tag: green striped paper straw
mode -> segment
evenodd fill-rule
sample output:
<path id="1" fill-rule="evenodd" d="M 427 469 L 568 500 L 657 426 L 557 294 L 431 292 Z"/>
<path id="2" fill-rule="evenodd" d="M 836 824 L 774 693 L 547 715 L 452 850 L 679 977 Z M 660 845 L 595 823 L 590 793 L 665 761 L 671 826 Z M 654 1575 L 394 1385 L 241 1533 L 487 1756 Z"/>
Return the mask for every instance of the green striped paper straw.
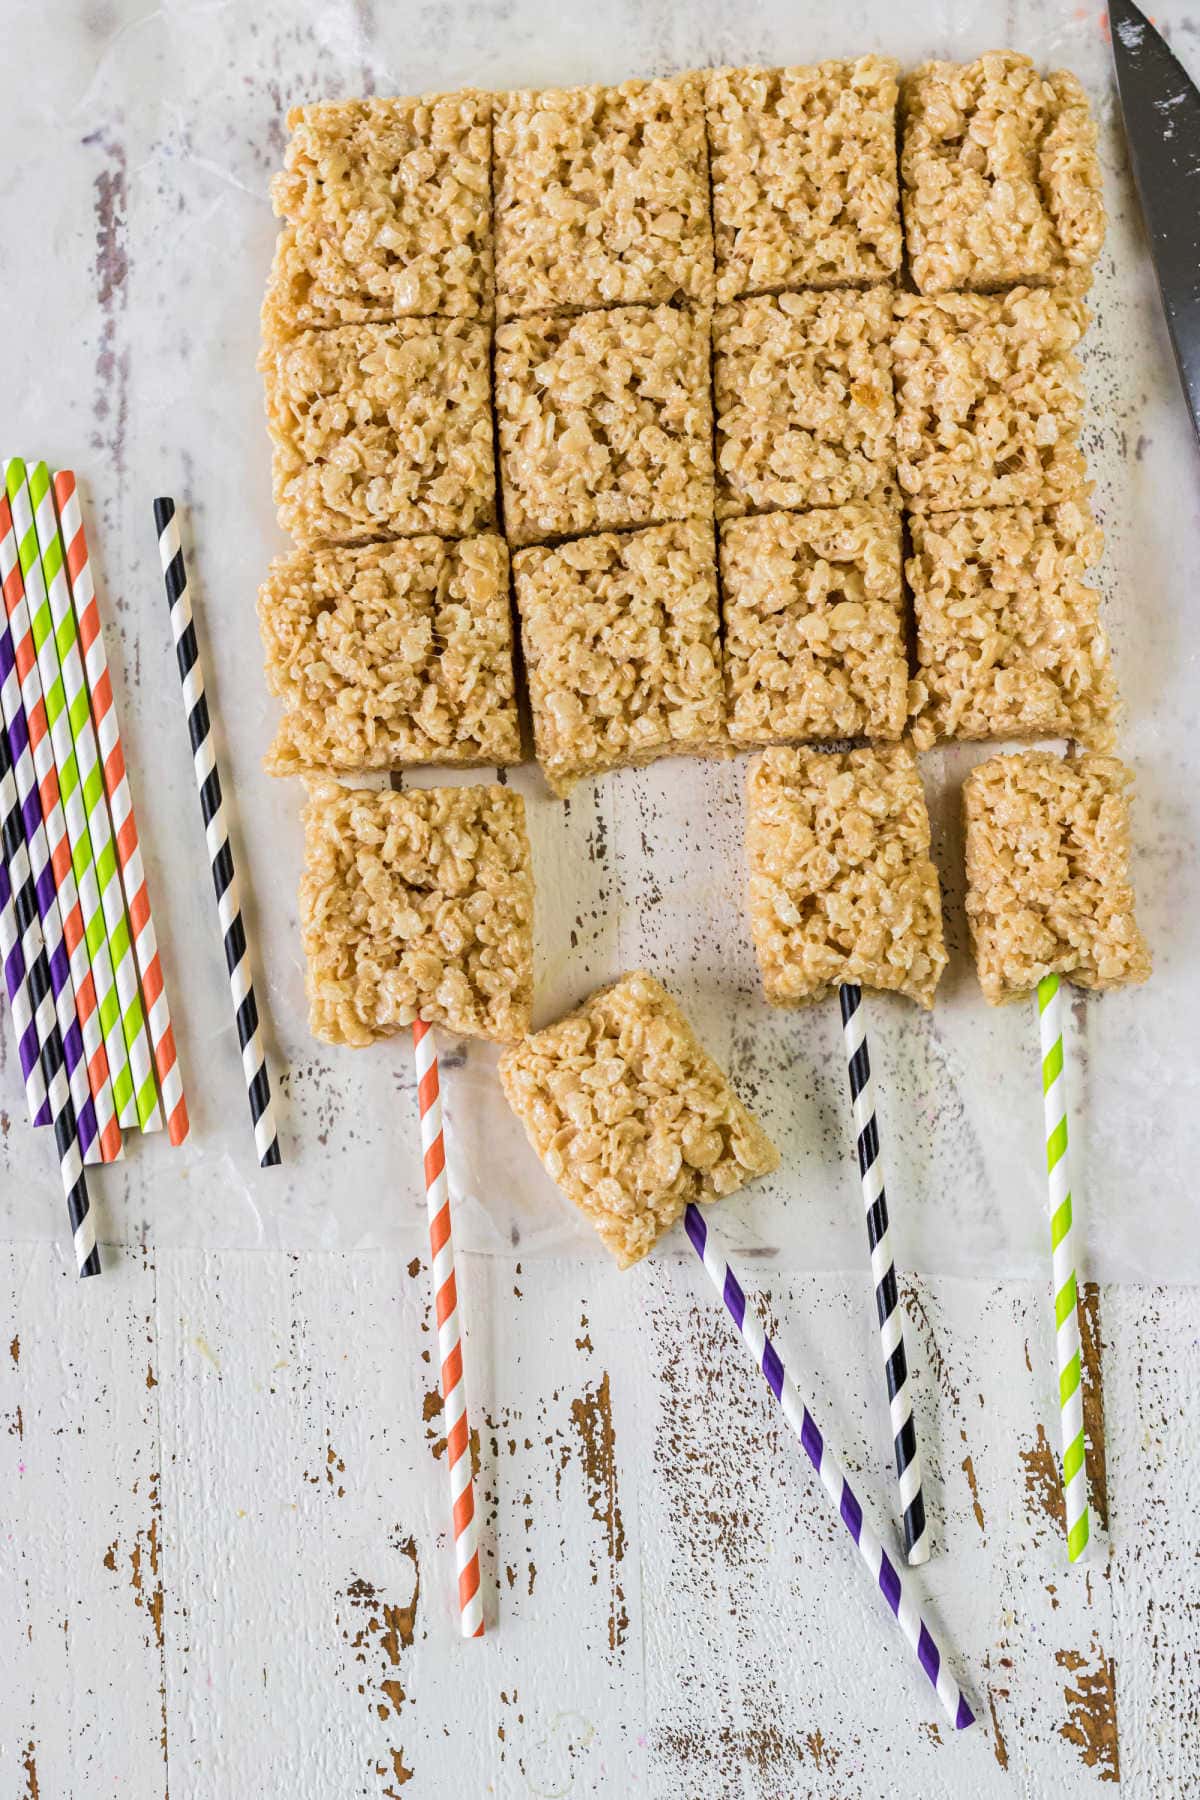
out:
<path id="1" fill-rule="evenodd" d="M 1081 1349 L 1077 1309 L 1077 1286 L 1073 1241 L 1072 1199 L 1070 1189 L 1060 981 L 1056 973 L 1041 979 L 1037 993 L 1040 1035 L 1050 1213 L 1065 1512 L 1069 1561 L 1076 1562 L 1086 1553 L 1090 1530 L 1081 1382 Z"/>

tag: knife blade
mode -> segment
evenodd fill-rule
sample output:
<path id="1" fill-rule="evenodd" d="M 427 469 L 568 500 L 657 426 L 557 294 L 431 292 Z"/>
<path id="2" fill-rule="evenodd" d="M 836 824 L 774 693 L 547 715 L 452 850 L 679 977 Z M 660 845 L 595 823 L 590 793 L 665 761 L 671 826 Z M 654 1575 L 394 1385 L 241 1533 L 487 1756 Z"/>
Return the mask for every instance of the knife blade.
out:
<path id="1" fill-rule="evenodd" d="M 1197 434 L 1200 440 L 1200 92 L 1156 29 L 1131 0 L 1109 0 L 1109 18 L 1118 89 L 1134 175 L 1149 235 L 1161 296 L 1184 390 Z"/>

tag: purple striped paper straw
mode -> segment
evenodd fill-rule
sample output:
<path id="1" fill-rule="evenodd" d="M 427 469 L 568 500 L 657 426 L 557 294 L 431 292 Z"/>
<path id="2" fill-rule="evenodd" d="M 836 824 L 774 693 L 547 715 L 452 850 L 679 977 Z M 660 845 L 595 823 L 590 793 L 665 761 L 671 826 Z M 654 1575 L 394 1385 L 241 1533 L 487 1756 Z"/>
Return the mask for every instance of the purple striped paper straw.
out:
<path id="1" fill-rule="evenodd" d="M 8 992 L 31 1123 L 39 1126 L 50 1122 L 51 1113 L 41 1064 L 37 1026 L 31 1001 L 26 964 L 16 921 L 11 887 L 6 866 L 0 860 L 0 951 L 3 955 L 6 988 Z"/>
<path id="2" fill-rule="evenodd" d="M 687 1205 L 684 1221 L 687 1235 L 753 1359 L 760 1368 L 792 1431 L 799 1439 L 878 1588 L 956 1730 L 972 1725 L 975 1716 L 952 1676 L 934 1636 L 918 1612 L 912 1590 L 864 1518 L 861 1505 L 827 1446 L 780 1355 L 747 1305 L 745 1291 L 714 1239 L 697 1205 Z"/>

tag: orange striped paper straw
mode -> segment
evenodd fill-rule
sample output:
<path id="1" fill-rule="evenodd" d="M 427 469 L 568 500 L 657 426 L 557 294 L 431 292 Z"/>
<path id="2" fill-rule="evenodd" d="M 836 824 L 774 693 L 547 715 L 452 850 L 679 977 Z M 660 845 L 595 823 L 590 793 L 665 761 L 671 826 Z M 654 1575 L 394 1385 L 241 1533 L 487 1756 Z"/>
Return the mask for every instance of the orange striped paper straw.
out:
<path id="1" fill-rule="evenodd" d="M 477 1524 L 455 1272 L 437 1059 L 431 1026 L 419 1020 L 412 1025 L 417 1084 L 441 1369 L 441 1387 L 446 1427 L 461 1631 L 464 1638 L 484 1635 Z"/>
<path id="2" fill-rule="evenodd" d="M 169 1138 L 173 1145 L 181 1145 L 189 1133 L 189 1120 L 149 900 L 109 670 L 74 473 L 68 470 L 56 471 L 53 480 L 94 723 L 131 928 L 133 943 Z"/>

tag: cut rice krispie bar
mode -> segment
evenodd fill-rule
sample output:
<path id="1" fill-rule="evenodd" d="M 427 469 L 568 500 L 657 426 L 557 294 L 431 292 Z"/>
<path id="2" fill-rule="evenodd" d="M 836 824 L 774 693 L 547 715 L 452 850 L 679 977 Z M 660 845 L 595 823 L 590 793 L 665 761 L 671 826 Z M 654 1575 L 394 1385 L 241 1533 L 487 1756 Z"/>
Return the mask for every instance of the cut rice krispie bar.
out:
<path id="1" fill-rule="evenodd" d="M 355 548 L 331 547 L 297 551 L 275 560 L 257 601 L 268 686 L 287 708 L 265 766 L 275 775 L 396 769 L 415 763 L 512 765 L 522 758 L 514 682 L 507 549 L 500 537 L 489 535 L 452 542 L 429 536 Z"/>
<path id="2" fill-rule="evenodd" d="M 792 288 L 838 286 L 891 280 L 900 266 L 902 248 L 896 158 L 897 63 L 887 58 L 866 56 L 853 61 L 831 61 L 808 67 L 719 69 L 709 73 L 706 93 L 719 302 Z"/>
<path id="3" fill-rule="evenodd" d="M 964 786 L 967 890 L 966 908 L 983 996 L 993 1005 L 1032 993 L 1043 976 L 1057 972 L 1080 986 L 1104 989 L 1145 981 L 1151 970 L 1150 952 L 1134 918 L 1134 897 L 1128 870 L 1130 843 L 1127 791 L 1133 776 L 1117 758 L 1090 754 L 1068 761 L 1048 752 L 1029 751 L 997 756 L 973 769 Z"/>
<path id="4" fill-rule="evenodd" d="M 300 920 L 306 960 L 312 1034 L 328 1043 L 363 1046 L 408 1027 L 417 1017 L 466 1035 L 512 1041 L 528 1032 L 532 999 L 533 879 L 522 797 L 498 785 L 402 791 L 348 789 L 328 780 L 310 781 L 305 812 L 306 862 L 300 889 Z"/>
<path id="5" fill-rule="evenodd" d="M 1059 290 L 1017 289 L 1006 295 L 897 296 L 893 344 L 899 482 L 913 511 L 938 511 L 1033 502 L 1043 505 L 1075 495 L 1086 484 L 1086 467 L 1078 442 L 1084 408 L 1079 366 L 1072 352 L 1090 317 L 1080 301 Z"/>
<path id="6" fill-rule="evenodd" d="M 714 319 L 714 376 L 717 436 L 717 517 L 776 508 L 831 506 L 877 497 L 889 488 L 894 476 L 894 409 L 891 366 L 892 292 L 885 289 L 795 293 L 749 299 L 718 309 Z"/>
<path id="7" fill-rule="evenodd" d="M 929 1008 L 945 962 L 939 884 L 930 856 L 930 826 L 915 759 L 907 746 L 832 753 L 793 747 L 770 748 L 752 759 L 747 790 L 747 841 L 750 923 L 767 1000 L 776 1005 L 792 1005 L 826 996 L 844 982 L 903 992 Z"/>
<path id="8" fill-rule="evenodd" d="M 779 1166 L 779 1153 L 733 1091 L 725 1075 L 704 1051 L 678 1005 L 655 979 L 639 971 L 592 995 L 580 1009 L 502 1055 L 499 1067 L 505 1095 L 549 1175 L 594 1226 L 623 1269 L 645 1255 L 692 1203 L 722 1198 Z"/>
<path id="9" fill-rule="evenodd" d="M 262 357 L 269 427 L 274 445 L 274 492 L 281 525 L 301 544 L 433 533 L 451 538 L 495 525 L 495 493 L 487 327 L 458 320 L 408 320 L 304 333 L 289 342 L 266 347 Z"/>
<path id="10" fill-rule="evenodd" d="M 1099 558 L 1103 538 L 1083 497 L 1045 509 L 1022 507 L 911 516 L 913 555 L 906 564 L 916 612 L 918 676 L 912 687 L 913 734 L 919 749 L 941 738 L 977 739 L 1063 735 L 1100 750 L 1112 744 L 1118 699 L 1108 643 L 1099 615 L 1099 595 L 1083 578 Z"/>
<path id="11" fill-rule="evenodd" d="M 610 305 L 692 302 L 711 307 L 713 296 L 713 257 L 702 75 L 686 75 L 664 80 L 629 81 L 619 86 L 513 92 L 498 99 L 495 126 L 497 303 L 500 317 L 588 310 Z"/>
<path id="12" fill-rule="evenodd" d="M 739 744 L 858 737 L 897 741 L 904 732 L 908 679 L 901 574 L 901 529 L 898 509 L 856 505 L 799 514 L 779 512 L 728 521 L 721 526 L 721 570 L 724 600 L 725 666 L 732 739 Z"/>
<path id="13" fill-rule="evenodd" d="M 511 544 L 522 545 L 609 528 L 627 528 L 711 514 L 713 495 L 708 327 L 706 317 L 667 307 L 628 307 L 565 318 L 537 317 L 503 325 L 496 332 L 495 382 L 506 531 Z"/>
<path id="14" fill-rule="evenodd" d="M 958 289 L 994 290 L 1020 285 L 1051 284 L 1086 289 L 1103 240 L 1105 222 L 1096 128 L 1084 89 L 1074 76 L 1062 70 L 1041 78 L 1027 56 L 997 50 L 966 66 L 939 61 L 924 65 L 904 80 L 902 97 L 903 135 L 901 162 L 904 220 L 913 278 L 919 291 L 930 295 Z"/>
<path id="15" fill-rule="evenodd" d="M 467 91 L 421 98 L 370 98 L 325 102 L 289 111 L 285 167 L 270 184 L 275 213 L 283 220 L 263 311 L 263 335 L 270 340 L 306 329 L 429 315 L 490 316 L 492 305 L 492 253 L 490 219 L 491 96 Z"/>
<path id="16" fill-rule="evenodd" d="M 710 521 L 686 521 L 621 535 L 611 533 L 516 553 L 514 575 L 538 759 L 553 790 L 564 795 L 578 778 L 618 766 L 643 764 L 661 756 L 718 750 L 725 738 L 714 533 Z"/>

